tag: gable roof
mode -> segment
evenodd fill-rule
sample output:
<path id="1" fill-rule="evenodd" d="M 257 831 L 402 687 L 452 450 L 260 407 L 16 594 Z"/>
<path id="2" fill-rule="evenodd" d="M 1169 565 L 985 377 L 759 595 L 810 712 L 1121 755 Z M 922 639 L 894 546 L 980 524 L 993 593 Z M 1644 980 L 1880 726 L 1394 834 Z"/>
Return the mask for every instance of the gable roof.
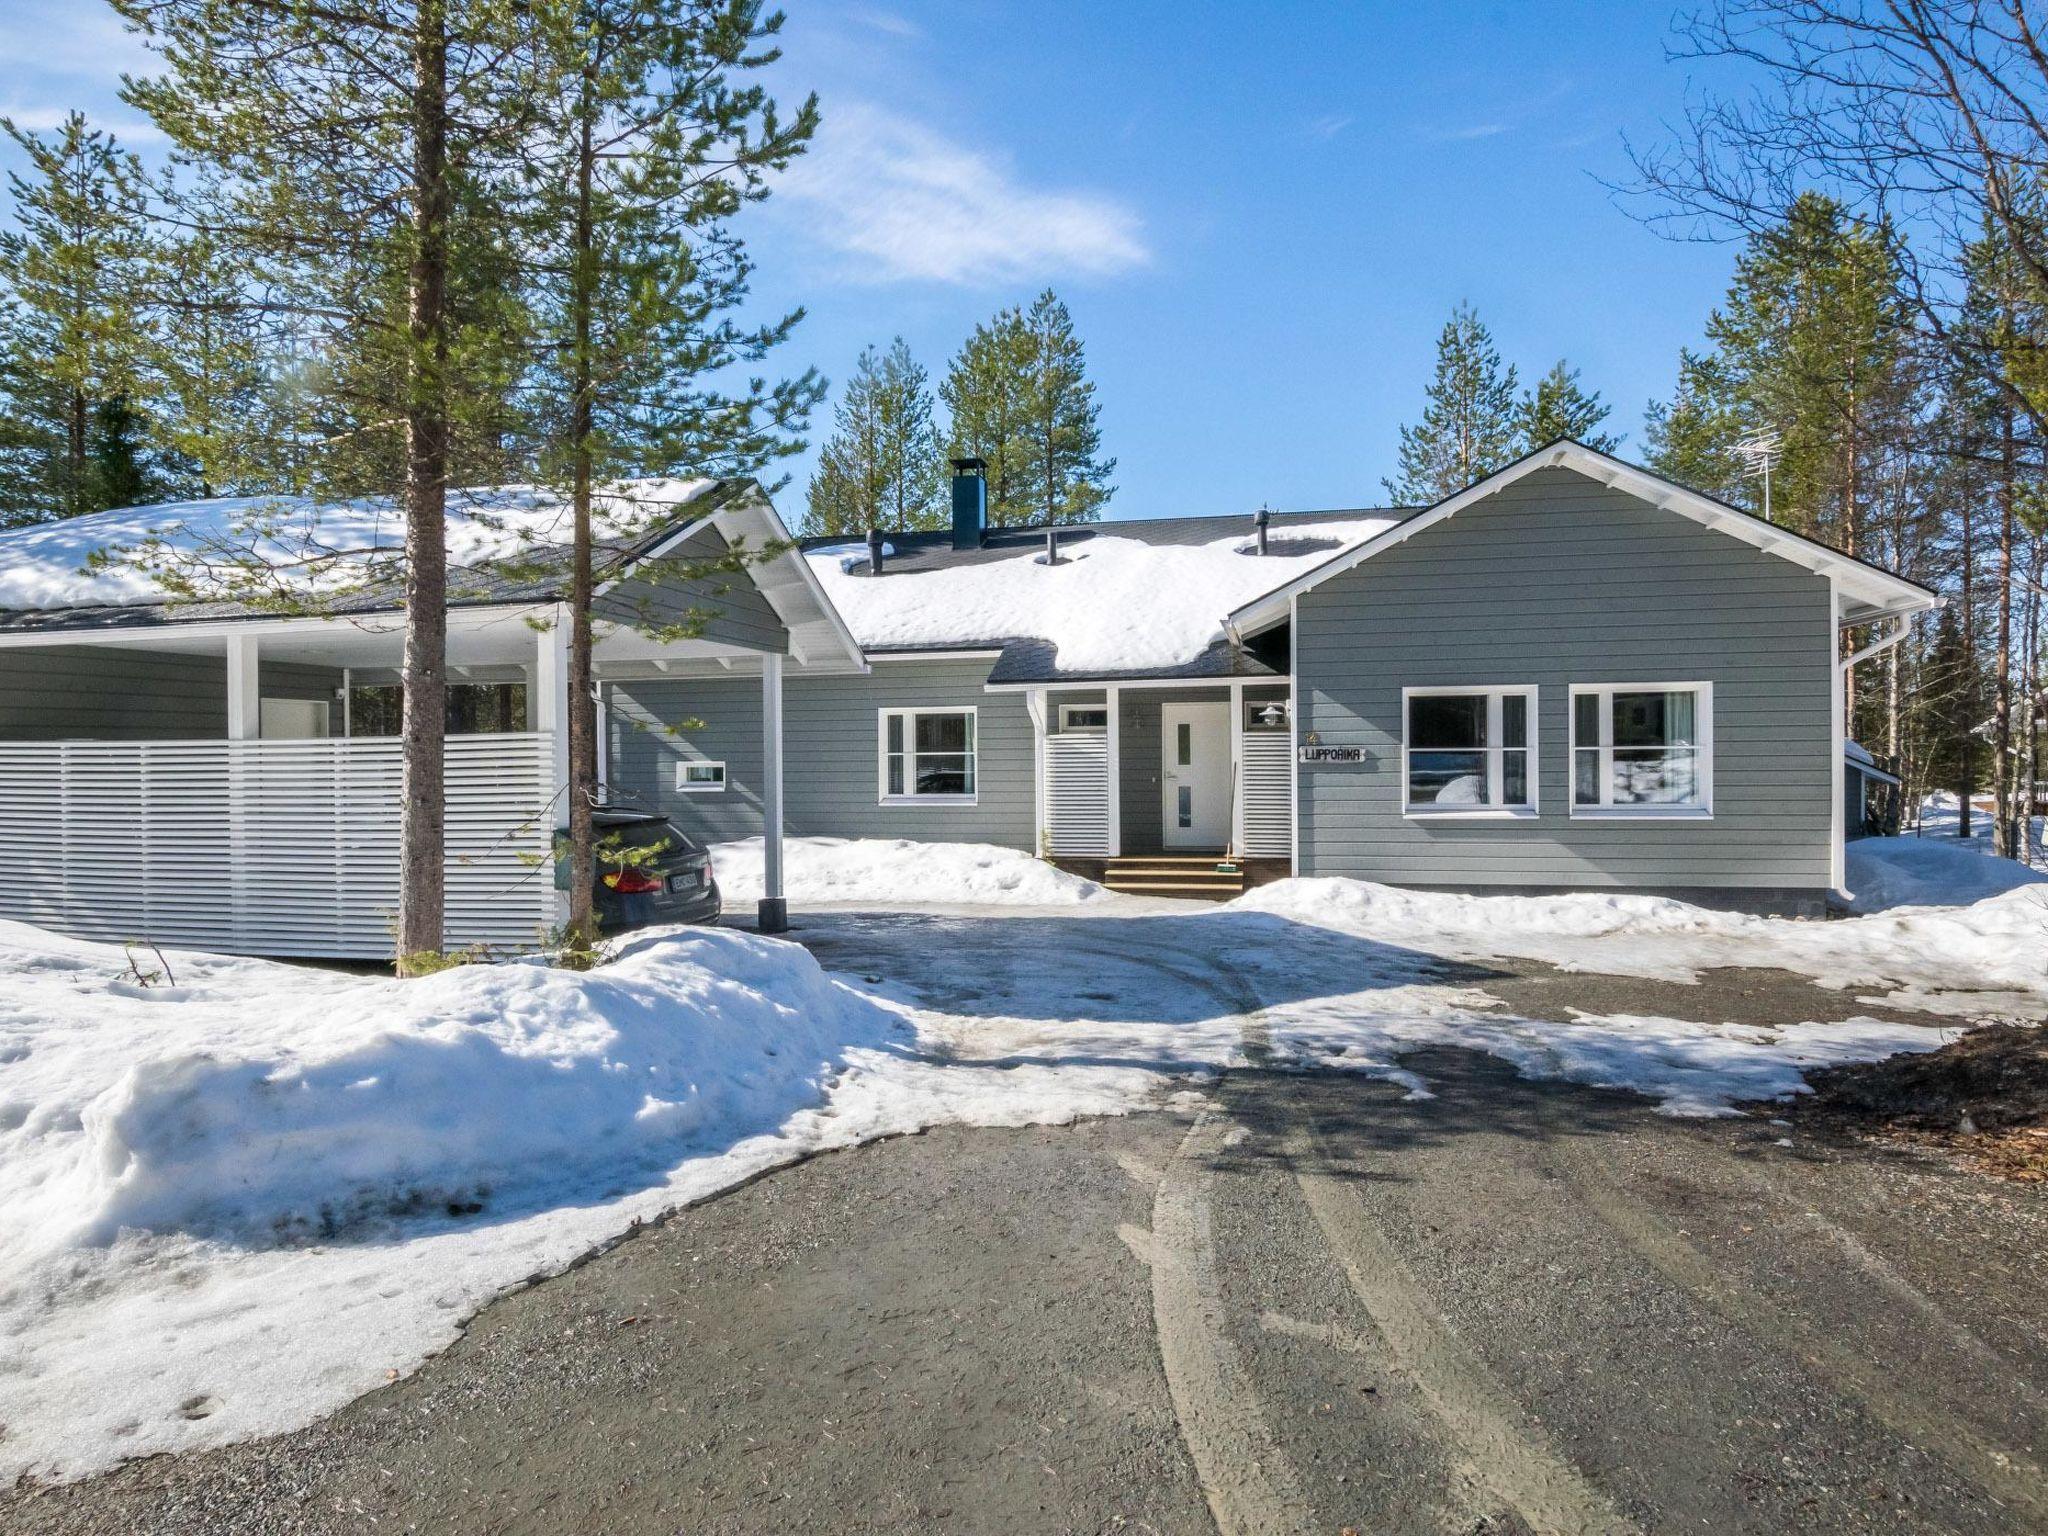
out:
<path id="1" fill-rule="evenodd" d="M 1401 508 L 1269 514 L 1267 555 L 1256 555 L 1252 521 L 1247 515 L 1111 521 L 1057 528 L 1059 563 L 1045 563 L 1045 527 L 991 529 L 980 546 L 956 551 L 950 532 L 888 534 L 882 571 L 869 572 L 865 545 L 842 538 L 806 541 L 807 561 L 863 646 L 874 652 L 1000 650 L 991 682 L 1026 683 L 1149 677 L 1189 678 L 1273 675 L 1227 642 L 1223 618 L 1230 608 L 1395 524 Z"/>
<path id="2" fill-rule="evenodd" d="M 1929 588 L 1568 438 L 1554 442 L 1427 508 L 1351 546 L 1299 576 L 1235 609 L 1226 622 L 1233 639 L 1256 634 L 1288 619 L 1294 597 L 1439 523 L 1538 470 L 1563 467 L 1832 579 L 1843 599 L 1844 621 L 1855 625 L 1939 607 L 1941 599 Z"/>
<path id="3" fill-rule="evenodd" d="M 239 559 L 275 562 L 281 570 L 275 596 L 301 593 L 330 615 L 355 617 L 403 608 L 405 515 L 390 497 L 327 502 L 301 495 L 226 497 L 128 508 L 0 531 L 0 634 L 81 633 L 136 627 L 286 618 L 283 604 L 222 598 L 177 601 L 142 567 L 117 556 L 156 541 L 191 558 L 228 565 Z M 759 485 L 750 479 L 651 479 L 608 484 L 596 496 L 594 570 L 602 591 L 708 527 L 756 549 L 784 545 L 784 552 L 747 570 L 788 629 L 796 658 L 866 662 Z M 570 506 L 560 492 L 537 486 L 506 486 L 449 491 L 447 515 L 450 609 L 531 605 L 562 600 L 570 581 Z M 118 557 L 92 568 L 96 550 Z"/>

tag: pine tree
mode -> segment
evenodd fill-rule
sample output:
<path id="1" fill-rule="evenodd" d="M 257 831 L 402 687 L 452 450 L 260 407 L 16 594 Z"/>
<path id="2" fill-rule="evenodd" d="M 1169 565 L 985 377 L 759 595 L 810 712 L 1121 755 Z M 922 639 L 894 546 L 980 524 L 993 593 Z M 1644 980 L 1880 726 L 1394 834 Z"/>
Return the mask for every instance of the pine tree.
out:
<path id="1" fill-rule="evenodd" d="M 27 158 L 27 170 L 9 173 L 15 226 L 0 236 L 0 392 L 0 524 L 76 515 L 118 505 L 143 479 L 135 430 L 143 346 L 144 178 L 138 161 L 75 112 L 48 138 L 3 124 Z"/>
<path id="2" fill-rule="evenodd" d="M 810 482 L 804 532 L 808 535 L 857 535 L 870 528 L 900 531 L 941 528 L 949 524 L 944 469 L 925 369 L 916 363 L 900 336 L 884 355 L 864 348 L 835 416 L 835 431 L 821 451 L 819 465 Z"/>
<path id="3" fill-rule="evenodd" d="M 200 229 L 166 241 L 152 253 L 149 307 L 155 318 L 146 358 L 156 403 L 154 434 L 178 484 L 178 493 L 199 497 L 287 488 L 290 476 L 280 470 L 287 432 L 277 419 L 281 400 L 270 371 L 270 344 L 262 325 L 260 308 L 245 291 L 233 262 L 211 231 Z"/>
<path id="4" fill-rule="evenodd" d="M 1459 305 L 1439 335 L 1437 361 L 1421 423 L 1400 428 L 1399 477 L 1383 481 L 1390 496 L 1399 504 L 1428 504 L 1441 500 L 1509 463 L 1517 453 L 1516 371 L 1503 365 L 1487 328 L 1468 305 Z"/>
<path id="5" fill-rule="evenodd" d="M 1646 445 L 1648 465 L 1661 475 L 1697 491 L 1738 505 L 1747 499 L 1743 463 L 1733 450 L 1744 434 L 1744 425 L 1725 369 L 1716 355 L 1681 349 L 1677 388 L 1670 403 L 1652 402 L 1647 411 Z"/>
<path id="6" fill-rule="evenodd" d="M 649 5 L 643 0 L 554 0 L 535 8 L 550 28 L 553 91 L 545 124 L 546 150 L 530 135 L 531 183 L 522 213 L 532 235 L 535 306 L 547 364 L 536 377 L 545 474 L 569 489 L 573 525 L 568 610 L 568 838 L 570 909 L 562 954 L 584 965 L 595 953 L 591 890 L 597 865 L 592 808 L 598 791 L 593 618 L 596 497 L 606 494 L 605 541 L 614 549 L 641 543 L 648 517 L 614 481 L 648 473 L 749 475 L 802 446 L 799 431 L 823 389 L 814 372 L 777 383 L 733 376 L 786 340 L 802 311 L 749 327 L 732 318 L 747 296 L 751 264 L 729 221 L 807 146 L 819 120 L 814 97 L 787 121 L 748 73 L 774 63 L 781 16 L 762 17 L 758 0 Z M 652 581 L 734 571 L 769 553 L 734 547 L 718 562 L 641 563 Z M 663 640 L 694 633 L 708 615 L 677 621 L 648 614 L 636 626 Z"/>
<path id="7" fill-rule="evenodd" d="M 950 418 L 950 456 L 973 456 L 985 460 L 989 520 L 995 526 L 1016 526 L 1031 521 L 1024 436 L 1028 393 L 1026 379 L 1030 346 L 1021 309 L 1009 307 L 973 331 L 952 364 L 939 392 Z"/>
<path id="8" fill-rule="evenodd" d="M 1560 359 L 1518 403 L 1516 411 L 1516 428 L 1522 452 L 1534 451 L 1560 439 L 1572 439 L 1601 452 L 1612 453 L 1621 443 L 1618 435 L 1597 430 L 1613 408 L 1602 402 L 1597 391 L 1587 393 L 1580 384 L 1580 373 Z"/>
<path id="9" fill-rule="evenodd" d="M 1086 374 L 1084 350 L 1065 305 L 1048 289 L 1028 309 L 1006 309 L 971 334 L 940 389 L 951 418 L 950 452 L 956 456 L 976 456 L 986 461 L 990 522 L 1000 526 L 1094 521 L 1116 489 L 1107 482 L 1117 461 L 1100 457 L 1099 407 Z"/>
<path id="10" fill-rule="evenodd" d="M 1094 384 L 1086 378 L 1084 350 L 1065 305 L 1048 288 L 1023 316 L 1027 366 L 1023 416 L 1025 496 L 1032 508 L 1032 521 L 1049 525 L 1093 522 L 1116 489 L 1107 483 L 1117 461 L 1100 457 L 1099 408 L 1094 398 Z"/>
<path id="11" fill-rule="evenodd" d="M 1916 409 L 1908 308 L 1894 239 L 1889 231 L 1853 220 L 1839 202 L 1808 192 L 1794 199 L 1782 223 L 1751 239 L 1738 260 L 1728 297 L 1706 326 L 1745 430 L 1776 433 L 1780 457 L 1772 474 L 1775 520 L 1856 554 L 1861 548 L 1879 460 L 1906 436 L 1905 425 Z"/>
<path id="12" fill-rule="evenodd" d="M 447 678 L 447 499 L 461 378 L 496 372 L 524 339 L 488 325 L 465 331 L 449 304 L 458 197 L 487 210 L 525 161 L 543 67 L 542 19 L 528 6 L 481 0 L 113 0 L 165 64 L 161 74 L 129 78 L 122 96 L 149 116 L 209 188 L 228 188 L 234 263 L 311 337 L 334 378 L 353 374 L 384 396 L 356 414 L 357 429 L 401 442 L 393 480 L 355 490 L 397 492 L 405 513 L 402 799 L 397 960 L 409 972 L 441 949 L 444 927 L 444 744 Z"/>

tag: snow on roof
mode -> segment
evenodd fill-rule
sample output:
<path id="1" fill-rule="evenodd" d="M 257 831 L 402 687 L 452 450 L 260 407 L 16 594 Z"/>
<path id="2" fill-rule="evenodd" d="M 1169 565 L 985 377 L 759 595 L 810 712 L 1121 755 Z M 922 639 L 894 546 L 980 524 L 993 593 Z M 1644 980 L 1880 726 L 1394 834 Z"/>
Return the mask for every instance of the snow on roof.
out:
<path id="1" fill-rule="evenodd" d="M 1057 646 L 1057 666 L 1062 673 L 1143 672 L 1191 664 L 1221 638 L 1225 615 L 1399 520 L 1380 516 L 1292 526 L 1277 552 L 1258 557 L 1241 529 L 1206 543 L 1161 545 L 1102 530 L 1064 547 L 1059 565 L 1046 565 L 1041 550 L 932 570 L 861 574 L 861 562 L 846 562 L 844 546 L 807 552 L 813 571 L 863 647 L 878 650 L 984 644 L 1031 637 Z"/>
<path id="2" fill-rule="evenodd" d="M 223 568 L 239 560 L 256 560 L 287 568 L 278 580 L 328 592 L 394 574 L 405 531 L 403 511 L 389 498 L 326 502 L 304 496 L 275 495 L 208 499 L 114 510 L 0 532 L 0 611 L 161 604 L 169 595 L 152 574 L 122 551 L 150 554 L 153 545 L 171 562 L 205 561 Z M 567 500 L 552 488 L 511 486 L 450 492 L 446 519 L 450 566 L 477 568 L 569 542 L 570 516 Z M 596 522 L 599 542 L 630 548 L 718 482 L 708 479 L 653 479 L 619 483 L 597 498 Z"/>
<path id="3" fill-rule="evenodd" d="M 1844 740 L 1845 756 L 1852 761 L 1874 766 L 1875 760 L 1872 754 L 1858 742 L 1853 740 Z"/>

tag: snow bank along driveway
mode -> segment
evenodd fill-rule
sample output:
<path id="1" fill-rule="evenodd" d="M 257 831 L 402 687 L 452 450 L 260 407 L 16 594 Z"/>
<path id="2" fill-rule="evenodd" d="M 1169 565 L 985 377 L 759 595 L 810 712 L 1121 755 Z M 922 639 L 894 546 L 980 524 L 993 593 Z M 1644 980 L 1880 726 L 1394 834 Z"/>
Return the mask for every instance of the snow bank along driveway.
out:
<path id="1" fill-rule="evenodd" d="M 2047 1009 L 2048 886 L 2018 887 L 1966 908 L 1905 908 L 1837 924 L 1768 923 L 1625 897 L 1528 902 L 1412 896 L 1348 882 L 1288 882 L 1221 910 L 1115 898 L 1011 856 L 886 844 L 830 846 L 803 857 L 818 888 L 930 902 L 972 891 L 979 906 L 809 914 L 803 930 L 836 974 L 801 947 L 727 931 L 654 930 L 587 976 L 513 962 L 404 983 L 287 965 L 171 953 L 168 975 L 140 985 L 121 950 L 0 923 L 0 1474 L 76 1475 L 129 1455 L 190 1447 L 302 1423 L 418 1364 L 486 1300 L 664 1211 L 809 1152 L 945 1122 L 1011 1126 L 1125 1112 L 1189 1093 L 1252 1046 L 1430 1089 L 1398 1058 L 1419 1045 L 1452 1043 L 1496 1053 L 1528 1074 L 1643 1090 L 1673 1113 L 1723 1113 L 1731 1100 L 1797 1092 L 1801 1067 L 1936 1045 L 1938 1032 L 1860 1018 L 1852 991 L 1838 1016 L 1783 1030 L 1649 1017 L 1582 1017 L 1565 1024 L 1512 1018 L 1482 987 L 1448 978 L 1441 957 L 1528 954 L 1618 973 L 1668 976 L 1706 965 L 1758 963 L 1965 1011 L 1943 988 L 1993 986 Z M 742 885 L 743 848 L 720 871 Z"/>

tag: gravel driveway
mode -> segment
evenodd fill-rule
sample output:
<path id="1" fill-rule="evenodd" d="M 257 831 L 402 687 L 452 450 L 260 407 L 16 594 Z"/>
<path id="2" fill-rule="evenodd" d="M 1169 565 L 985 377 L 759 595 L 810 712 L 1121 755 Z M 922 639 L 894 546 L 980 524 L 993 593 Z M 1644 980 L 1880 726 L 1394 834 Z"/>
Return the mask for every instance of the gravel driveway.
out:
<path id="1" fill-rule="evenodd" d="M 1209 1085 L 1207 1106 L 1027 1130 L 942 1129 L 796 1165 L 687 1212 L 486 1310 L 456 1345 L 419 1371 L 304 1431 L 204 1454 L 139 1463 L 86 1483 L 0 1494 L 0 1527 L 10 1532 L 996 1532 L 2039 1531 L 2048 1524 L 2048 1342 L 2040 1303 L 2048 1259 L 2048 1198 L 1922 1157 L 1818 1144 L 1766 1119 L 1674 1122 L 1633 1096 L 1529 1082 L 1477 1053 L 1437 1048 L 1411 1058 L 1438 1096 L 1411 1100 L 1399 1084 L 1253 1064 Z M 1484 985 L 1530 1017 L 1627 1010 L 1774 1023 L 1827 1016 L 1807 983 L 1774 972 L 1722 971 L 1689 988 L 1515 966 Z M 931 940 L 915 920 L 846 917 L 807 934 L 830 966 L 886 972 Z M 959 966 L 956 1002 L 987 988 L 989 976 Z"/>

